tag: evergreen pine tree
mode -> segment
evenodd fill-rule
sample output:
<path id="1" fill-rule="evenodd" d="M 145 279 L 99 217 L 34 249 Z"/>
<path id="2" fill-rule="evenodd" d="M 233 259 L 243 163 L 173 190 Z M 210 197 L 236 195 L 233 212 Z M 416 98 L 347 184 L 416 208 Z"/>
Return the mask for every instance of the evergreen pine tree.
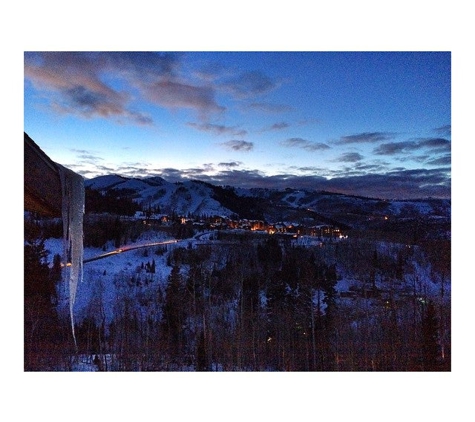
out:
<path id="1" fill-rule="evenodd" d="M 180 270 L 178 265 L 174 265 L 170 274 L 166 291 L 166 296 L 163 311 L 162 329 L 165 341 L 168 345 L 168 351 L 171 358 L 178 358 L 182 352 L 183 340 L 183 330 L 184 314 L 183 303 L 185 299 L 184 289 L 182 285 Z"/>
<path id="2" fill-rule="evenodd" d="M 438 332 L 438 320 L 435 307 L 432 301 L 429 301 L 422 323 L 423 341 L 423 366 L 425 371 L 433 371 L 437 370 L 437 362 L 439 353 Z"/>
<path id="3" fill-rule="evenodd" d="M 207 357 L 205 339 L 204 331 L 202 331 L 199 335 L 198 343 L 197 347 L 196 356 L 196 367 L 197 371 L 207 371 L 209 370 L 209 366 Z"/>

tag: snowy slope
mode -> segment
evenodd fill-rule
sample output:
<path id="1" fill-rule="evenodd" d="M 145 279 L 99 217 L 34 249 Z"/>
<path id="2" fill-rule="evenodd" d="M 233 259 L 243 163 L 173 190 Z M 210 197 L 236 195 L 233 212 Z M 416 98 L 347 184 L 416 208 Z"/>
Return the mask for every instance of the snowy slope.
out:
<path id="1" fill-rule="evenodd" d="M 195 214 L 196 215 L 210 215 L 231 216 L 232 211 L 224 207 L 217 201 L 213 197 L 213 189 L 209 185 L 196 181 L 190 181 L 182 183 L 170 183 L 158 177 L 143 179 L 127 178 L 119 176 L 103 176 L 96 178 L 85 181 L 85 186 L 98 190 L 125 190 L 133 192 L 132 196 L 135 202 L 139 203 L 144 209 L 149 208 L 160 207 L 161 211 L 165 213 L 170 213 L 174 212 L 181 215 Z"/>
<path id="2" fill-rule="evenodd" d="M 165 264 L 165 256 L 159 256 L 153 253 L 156 248 L 138 249 L 95 261 L 88 262 L 84 265 L 83 281 L 78 284 L 76 300 L 74 307 L 75 321 L 80 322 L 84 318 L 92 315 L 96 318 L 100 318 L 103 312 L 107 323 L 110 323 L 114 315 L 114 308 L 119 299 L 126 294 L 135 295 L 139 294 L 144 295 L 157 294 L 158 290 L 164 290 L 171 268 Z M 64 280 L 58 287 L 59 295 L 59 311 L 67 315 L 69 311 L 69 289 L 67 284 Z M 45 243 L 46 249 L 49 253 L 49 261 L 52 261 L 54 255 L 63 253 L 62 239 L 49 238 Z M 159 232 L 152 232 L 148 237 L 146 232 L 133 246 L 149 243 L 164 241 L 171 239 Z M 86 247 L 84 251 L 84 259 L 96 257 L 104 253 L 103 249 Z M 152 262 L 153 259 L 156 263 L 156 272 L 148 275 L 141 267 L 142 263 Z M 130 282 L 134 277 L 134 284 Z M 169 249 L 175 246 L 170 244 Z M 115 249 L 110 245 L 110 250 Z"/>
<path id="3" fill-rule="evenodd" d="M 117 175 L 107 175 L 105 176 L 99 176 L 95 178 L 91 179 L 87 179 L 85 182 L 85 187 L 89 187 L 98 190 L 110 188 L 116 185 L 126 182 L 128 179 L 124 177 Z"/>

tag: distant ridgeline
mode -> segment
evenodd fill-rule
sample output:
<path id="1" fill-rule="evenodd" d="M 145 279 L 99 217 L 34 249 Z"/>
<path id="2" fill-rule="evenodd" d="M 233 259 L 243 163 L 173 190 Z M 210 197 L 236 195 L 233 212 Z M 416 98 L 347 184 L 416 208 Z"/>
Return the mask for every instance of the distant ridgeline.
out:
<path id="1" fill-rule="evenodd" d="M 268 222 L 289 221 L 309 226 L 320 224 L 333 225 L 345 230 L 355 229 L 413 233 L 417 237 L 431 231 L 443 233 L 450 231 L 451 211 L 451 201 L 439 199 L 411 200 L 386 200 L 319 191 L 307 191 L 296 189 L 247 189 L 216 186 L 200 181 L 191 181 L 176 183 L 170 183 L 159 177 L 136 179 L 113 175 L 86 180 L 86 213 L 107 213 L 132 217 L 137 211 L 189 217 L 217 216 L 238 219 L 262 220 Z"/>

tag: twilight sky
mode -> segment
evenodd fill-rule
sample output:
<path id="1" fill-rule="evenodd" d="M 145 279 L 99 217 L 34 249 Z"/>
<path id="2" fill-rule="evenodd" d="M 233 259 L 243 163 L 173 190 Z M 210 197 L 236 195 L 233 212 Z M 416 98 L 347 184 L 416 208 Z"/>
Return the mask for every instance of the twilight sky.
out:
<path id="1" fill-rule="evenodd" d="M 251 187 L 323 189 L 337 192 L 383 198 L 451 197 L 451 52 L 70 52 L 24 52 L 24 130 L 54 160 L 89 178 L 106 174 L 140 177 L 159 175 L 172 182 L 184 179 L 197 179 L 217 184 Z"/>

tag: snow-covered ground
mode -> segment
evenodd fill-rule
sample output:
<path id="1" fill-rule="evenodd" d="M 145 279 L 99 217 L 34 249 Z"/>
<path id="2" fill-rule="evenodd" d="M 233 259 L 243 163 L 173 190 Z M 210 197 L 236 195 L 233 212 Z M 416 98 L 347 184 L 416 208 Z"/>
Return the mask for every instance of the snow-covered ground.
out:
<path id="1" fill-rule="evenodd" d="M 96 313 L 99 305 L 104 314 L 107 324 L 113 320 L 114 306 L 124 292 L 133 296 L 139 294 L 146 295 L 157 294 L 158 290 L 165 291 L 171 267 L 167 265 L 167 253 L 157 254 L 156 250 L 166 247 L 168 253 L 172 248 L 193 246 L 197 243 L 213 241 L 214 232 L 206 232 L 198 234 L 194 238 L 181 240 L 175 243 L 162 246 L 140 247 L 144 245 L 170 241 L 171 239 L 165 233 L 151 230 L 142 234 L 133 244 L 127 245 L 136 248 L 132 250 L 112 255 L 106 258 L 88 262 L 83 265 L 83 280 L 78 285 L 74 309 L 74 313 L 76 321 Z M 417 291 L 422 291 L 429 297 L 436 298 L 440 293 L 440 285 L 432 281 L 429 268 L 422 267 L 416 265 L 415 272 L 418 282 Z M 323 246 L 325 241 L 312 236 L 300 236 L 292 239 L 292 245 L 313 248 L 319 248 Z M 52 263 L 54 254 L 63 255 L 63 239 L 46 239 L 45 247 L 49 253 L 48 261 Z M 336 288 L 338 292 L 345 292 L 360 282 L 348 274 L 340 273 Z M 59 285 L 60 302 L 59 311 L 67 313 L 69 308 L 69 286 L 65 280 Z M 83 254 L 85 260 L 97 257 L 115 249 L 111 241 L 105 249 L 86 247 Z M 450 299 L 451 289 L 450 280 L 446 280 L 445 291 L 446 297 Z M 146 272 L 146 265 L 155 262 L 155 273 Z M 331 242 L 344 242 L 348 239 L 332 239 Z M 383 244 L 379 246 L 382 252 L 389 245 Z M 376 282 L 377 288 L 385 287 Z M 126 249 L 125 244 L 122 248 Z"/>
<path id="2" fill-rule="evenodd" d="M 101 300 L 107 323 L 111 321 L 113 316 L 113 308 L 124 282 L 130 281 L 134 277 L 137 289 L 156 290 L 166 282 L 171 269 L 166 264 L 166 256 L 154 254 L 158 247 L 154 247 L 141 248 L 117 254 L 102 259 L 85 263 L 83 267 L 83 280 L 78 284 L 74 309 L 74 314 L 79 318 L 86 316 L 89 307 L 93 300 Z M 170 240 L 163 232 L 146 232 L 130 246 L 138 246 Z M 54 254 L 63 254 L 63 239 L 50 238 L 46 240 L 45 247 L 49 254 L 48 262 L 52 262 Z M 60 296 L 60 310 L 66 312 L 69 305 L 69 288 L 67 282 L 63 280 L 58 289 Z M 99 256 L 115 249 L 110 242 L 106 251 L 100 248 L 84 248 L 84 260 Z M 147 273 L 142 266 L 155 260 L 155 274 Z M 176 247 L 179 243 L 165 246 L 169 248 Z"/>

